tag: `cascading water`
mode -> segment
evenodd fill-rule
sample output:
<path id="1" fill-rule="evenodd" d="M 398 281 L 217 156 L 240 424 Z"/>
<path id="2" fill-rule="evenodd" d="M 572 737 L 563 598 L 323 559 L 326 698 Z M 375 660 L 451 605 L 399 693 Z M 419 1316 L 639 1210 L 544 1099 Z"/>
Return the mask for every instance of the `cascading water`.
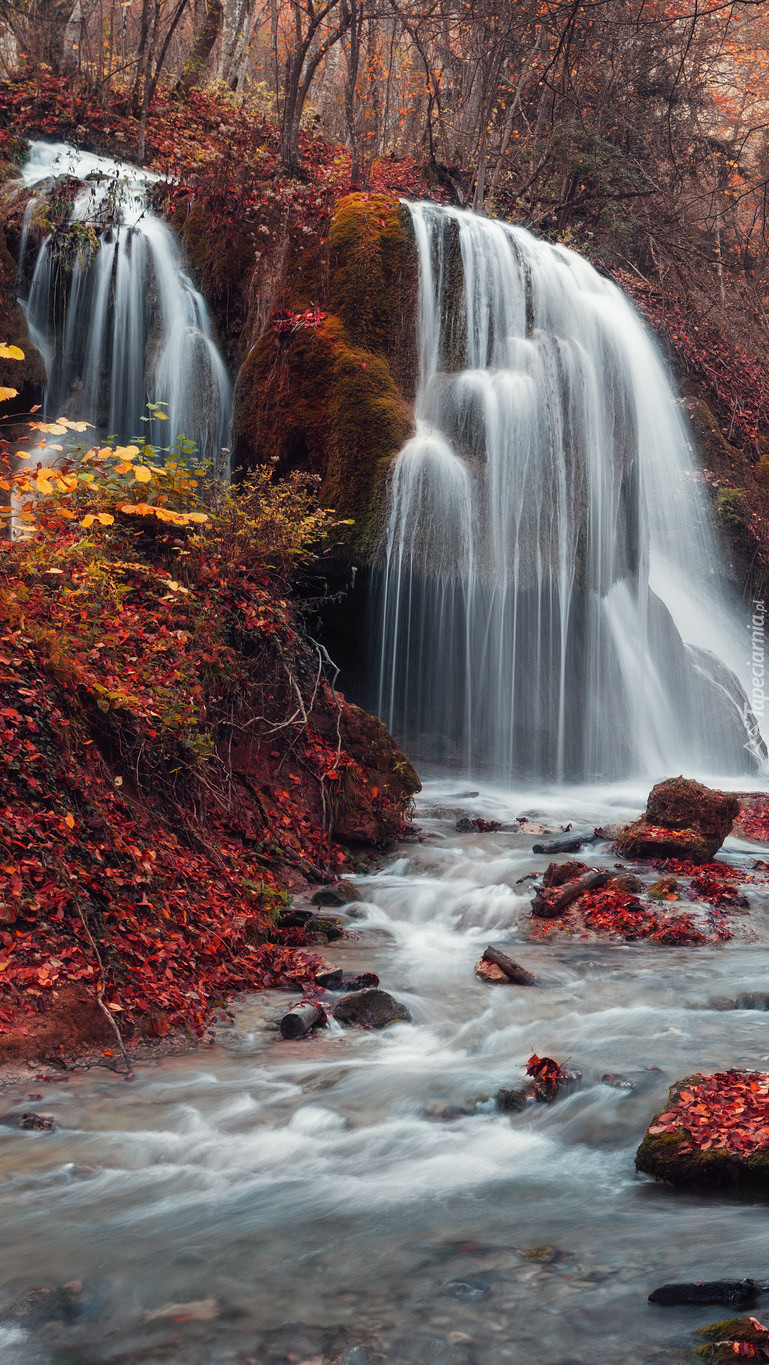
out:
<path id="1" fill-rule="evenodd" d="M 691 454 L 687 430 L 657 352 L 626 297 L 574 252 L 539 241 L 524 230 L 464 212 L 427 204 L 409 204 L 420 267 L 420 380 L 415 413 L 417 431 L 394 462 L 388 522 L 377 575 L 379 712 L 413 754 L 515 778 L 592 779 L 681 769 L 736 773 L 753 769 L 766 753 L 738 678 L 749 679 L 747 634 L 719 579 L 718 552 Z"/>
<path id="2" fill-rule="evenodd" d="M 162 404 L 167 420 L 151 423 L 150 440 L 166 448 L 184 436 L 195 443 L 200 454 L 220 468 L 231 416 L 231 383 L 214 340 L 205 302 L 184 272 L 179 250 L 171 231 L 148 207 L 152 176 L 129 165 L 75 150 L 65 144 L 33 142 L 22 175 L 26 186 L 45 186 L 47 199 L 54 179 L 65 176 L 82 183 L 71 203 L 70 223 L 92 224 L 99 235 L 94 252 L 71 250 L 72 259 L 65 263 L 54 236 L 44 235 L 30 273 L 24 306 L 32 339 L 44 358 L 47 375 L 45 413 L 89 421 L 124 441 L 137 435 L 147 402 Z M 35 212 L 42 200 L 34 199 L 26 212 L 20 266 L 23 281 L 27 267 Z"/>

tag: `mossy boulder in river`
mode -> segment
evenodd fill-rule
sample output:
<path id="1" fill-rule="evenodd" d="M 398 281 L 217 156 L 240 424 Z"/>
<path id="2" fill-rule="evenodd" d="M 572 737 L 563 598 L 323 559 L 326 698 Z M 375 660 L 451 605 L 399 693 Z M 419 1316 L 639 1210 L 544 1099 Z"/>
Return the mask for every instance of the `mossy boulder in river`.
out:
<path id="1" fill-rule="evenodd" d="M 638 1171 L 675 1184 L 703 1190 L 713 1189 L 751 1195 L 763 1199 L 769 1198 L 769 1074 L 731 1070 L 710 1076 L 695 1074 L 675 1084 L 670 1091 L 666 1108 L 654 1118 L 637 1152 L 635 1165 Z"/>
<path id="2" fill-rule="evenodd" d="M 353 522 L 348 543 L 360 561 L 370 560 L 379 538 L 383 517 L 385 480 L 390 463 L 412 432 L 411 408 L 417 371 L 415 315 L 418 271 L 409 216 L 399 202 L 381 195 L 354 195 L 341 200 L 334 214 L 328 238 L 328 283 L 303 277 L 291 282 L 289 313 L 297 319 L 293 329 L 269 325 L 245 360 L 236 385 L 233 431 L 234 464 L 240 471 L 271 461 L 281 476 L 302 469 L 321 477 L 321 502 Z M 308 326 L 299 312 L 320 297 L 326 315 Z"/>
<path id="3" fill-rule="evenodd" d="M 754 1317 L 736 1317 L 716 1322 L 697 1330 L 697 1335 L 705 1340 L 707 1344 L 697 1347 L 694 1353 L 696 1357 L 716 1365 L 724 1365 L 741 1357 L 764 1359 L 769 1355 L 769 1329 Z M 741 1345 L 750 1349 L 740 1350 Z"/>
<path id="4" fill-rule="evenodd" d="M 649 796 L 644 817 L 623 830 L 617 842 L 620 849 L 628 858 L 677 858 L 699 863 L 708 862 L 722 845 L 739 813 L 739 802 L 735 796 L 713 790 L 695 781 L 679 777 L 656 784 Z"/>

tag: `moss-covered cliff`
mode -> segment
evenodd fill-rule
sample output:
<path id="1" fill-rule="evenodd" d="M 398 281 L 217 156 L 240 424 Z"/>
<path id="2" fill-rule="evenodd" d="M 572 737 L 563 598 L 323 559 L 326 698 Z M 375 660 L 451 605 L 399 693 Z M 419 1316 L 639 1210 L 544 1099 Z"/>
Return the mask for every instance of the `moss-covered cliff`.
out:
<path id="1" fill-rule="evenodd" d="M 271 461 L 281 475 L 297 470 L 311 472 L 321 479 L 321 502 L 352 522 L 348 544 L 358 559 L 371 559 L 381 529 L 385 482 L 390 462 L 412 432 L 411 404 L 416 384 L 415 323 L 417 260 L 408 213 L 398 201 L 382 195 L 352 194 L 340 200 L 331 221 L 323 280 L 306 268 L 291 283 L 286 308 L 298 314 L 319 299 L 327 315 L 314 326 L 301 322 L 282 331 L 270 323 L 244 361 L 236 387 L 233 432 L 234 463 L 240 471 Z"/>

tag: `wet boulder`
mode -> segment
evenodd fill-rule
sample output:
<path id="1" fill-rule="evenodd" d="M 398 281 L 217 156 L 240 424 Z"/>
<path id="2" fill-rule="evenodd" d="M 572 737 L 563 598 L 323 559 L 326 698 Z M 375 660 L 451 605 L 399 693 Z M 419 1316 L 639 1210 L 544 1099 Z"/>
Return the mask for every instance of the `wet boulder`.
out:
<path id="1" fill-rule="evenodd" d="M 500 1089 L 494 1097 L 497 1108 L 501 1113 L 518 1113 L 523 1111 L 531 1101 L 535 1100 L 534 1086 L 509 1089 Z"/>
<path id="2" fill-rule="evenodd" d="M 339 881 L 329 886 L 323 887 L 312 896 L 312 903 L 317 906 L 338 908 L 346 904 L 361 901 L 362 897 L 358 888 L 348 881 Z"/>
<path id="3" fill-rule="evenodd" d="M 562 863 L 551 862 L 543 875 L 543 885 L 547 888 L 558 887 L 576 879 L 590 870 L 587 865 L 579 861 L 573 860 Z"/>
<path id="4" fill-rule="evenodd" d="M 732 1070 L 712 1075 L 695 1074 L 675 1084 L 670 1090 L 667 1105 L 652 1121 L 637 1151 L 635 1164 L 638 1171 L 673 1184 L 701 1190 L 715 1190 L 748 1194 L 763 1199 L 769 1198 L 769 1074 Z"/>
<path id="5" fill-rule="evenodd" d="M 708 1343 L 695 1349 L 694 1355 L 714 1365 L 726 1365 L 741 1356 L 760 1360 L 769 1354 L 769 1330 L 754 1317 L 735 1317 L 710 1324 L 697 1330 L 697 1335 Z"/>
<path id="6" fill-rule="evenodd" d="M 710 789 L 699 783 L 681 776 L 658 783 L 649 795 L 644 816 L 624 829 L 617 841 L 620 851 L 629 858 L 677 858 L 699 863 L 710 861 L 723 843 L 739 813 L 739 802 L 735 796 Z"/>
<path id="7" fill-rule="evenodd" d="M 405 1005 L 398 1001 L 387 992 L 379 989 L 372 989 L 355 993 L 342 999 L 333 1010 L 334 1019 L 347 1026 L 356 1025 L 378 1030 L 396 1022 L 407 1022 L 411 1020 L 410 1013 Z"/>

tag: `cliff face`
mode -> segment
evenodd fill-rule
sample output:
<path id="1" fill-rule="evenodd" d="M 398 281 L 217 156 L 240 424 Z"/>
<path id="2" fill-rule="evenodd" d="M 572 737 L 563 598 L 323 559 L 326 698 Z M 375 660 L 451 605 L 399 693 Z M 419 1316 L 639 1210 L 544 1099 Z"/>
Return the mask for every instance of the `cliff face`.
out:
<path id="1" fill-rule="evenodd" d="M 415 317 L 417 290 L 417 264 L 408 212 L 396 200 L 383 195 L 352 194 L 339 201 L 331 220 L 323 278 L 307 267 L 288 282 L 286 307 L 272 318 L 243 363 L 236 386 L 233 434 L 234 465 L 240 472 L 270 461 L 280 475 L 303 470 L 319 477 L 321 502 L 352 522 L 346 543 L 359 562 L 372 558 L 382 525 L 385 481 L 390 462 L 412 432 L 411 408 L 416 384 Z"/>

